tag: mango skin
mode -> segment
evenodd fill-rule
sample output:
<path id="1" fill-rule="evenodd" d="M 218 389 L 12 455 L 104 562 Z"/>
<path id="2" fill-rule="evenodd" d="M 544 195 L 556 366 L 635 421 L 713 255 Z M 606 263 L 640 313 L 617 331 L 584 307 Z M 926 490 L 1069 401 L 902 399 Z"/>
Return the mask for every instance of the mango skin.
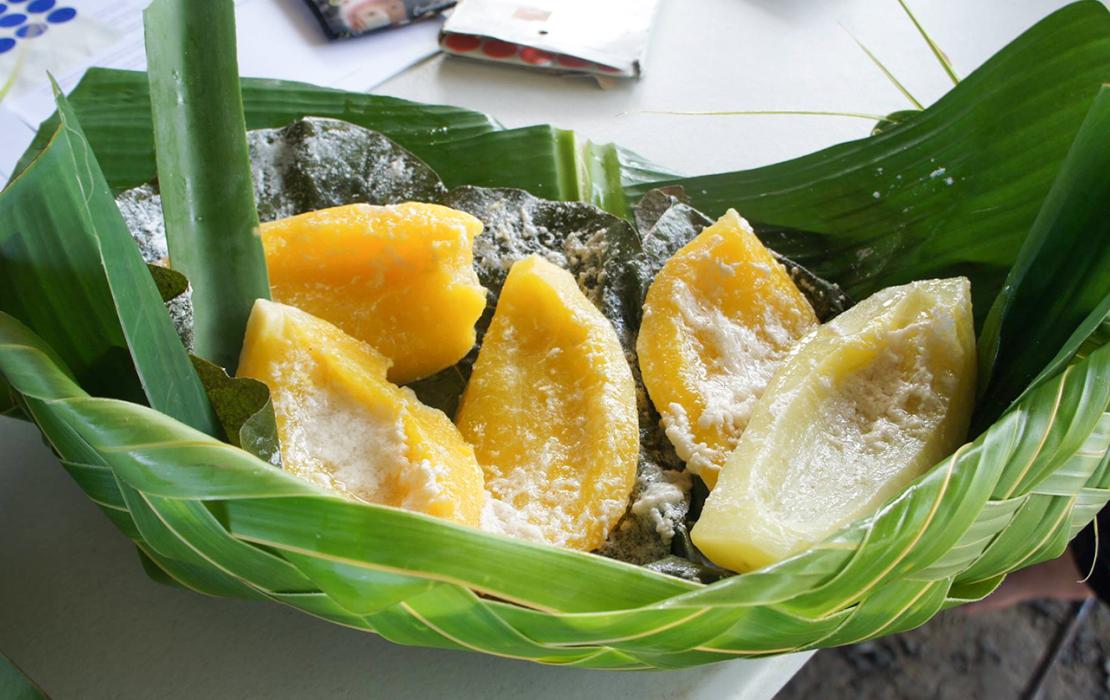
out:
<path id="1" fill-rule="evenodd" d="M 349 336 L 335 326 L 298 309 L 265 300 L 257 300 L 250 316 L 237 375 L 260 379 L 271 389 L 285 470 L 350 498 L 422 512 L 477 528 L 485 499 L 481 472 L 472 450 L 446 415 L 419 402 L 411 390 L 396 386 L 386 379 L 390 360 L 365 343 Z"/>
<path id="2" fill-rule="evenodd" d="M 515 509 L 527 526 L 545 543 L 586 551 L 597 549 L 626 510 L 635 479 L 639 450 L 636 392 L 631 370 L 612 325 L 579 289 L 571 274 L 533 255 L 514 264 L 502 288 L 496 309 L 460 404 L 456 422 L 464 437 L 473 445 L 491 497 Z"/>
<path id="3" fill-rule="evenodd" d="M 387 376 L 393 383 L 404 384 L 429 375 L 455 364 L 475 345 L 475 324 L 486 305 L 486 293 L 473 268 L 472 244 L 483 225 L 471 215 L 434 204 L 406 203 L 387 206 L 353 204 L 311 212 L 261 225 L 260 231 L 268 267 L 272 298 L 330 322 L 356 338 L 366 342 L 393 362 Z"/>
<path id="4" fill-rule="evenodd" d="M 693 542 L 716 564 L 742 573 L 773 564 L 815 545 L 858 518 L 871 513 L 908 486 L 910 482 L 953 452 L 965 439 L 974 402 L 977 363 L 969 282 L 963 278 L 918 282 L 877 292 L 803 339 L 769 385 L 735 451 L 731 455 L 692 532 Z"/>
<path id="5" fill-rule="evenodd" d="M 711 490 L 720 470 L 745 429 L 750 414 L 771 376 L 794 344 L 818 324 L 813 309 L 787 273 L 755 235 L 749 223 L 731 210 L 673 255 L 656 276 L 646 296 L 643 319 L 637 341 L 637 353 L 645 387 L 680 458 L 685 461 L 687 470 L 700 476 Z"/>

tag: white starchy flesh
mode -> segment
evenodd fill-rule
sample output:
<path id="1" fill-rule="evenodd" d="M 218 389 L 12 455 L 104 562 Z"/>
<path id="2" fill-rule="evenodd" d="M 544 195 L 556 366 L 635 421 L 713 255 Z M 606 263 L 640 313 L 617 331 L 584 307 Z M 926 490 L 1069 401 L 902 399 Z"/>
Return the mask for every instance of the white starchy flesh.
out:
<path id="1" fill-rule="evenodd" d="M 512 505 L 487 492 L 481 515 L 481 529 L 491 532 L 521 539 L 537 543 L 547 543 L 548 541 L 541 527 L 532 523 L 524 513 Z"/>
<path id="2" fill-rule="evenodd" d="M 976 363 L 969 283 L 963 278 L 920 282 L 883 290 L 804 338 L 776 374 L 757 406 L 736 450 L 731 454 L 692 534 L 695 544 L 716 564 L 739 571 L 748 571 L 784 559 L 824 539 L 852 521 L 871 512 L 952 451 L 965 439 L 974 395 Z"/>
<path id="3" fill-rule="evenodd" d="M 638 518 L 650 524 L 661 538 L 664 544 L 669 545 L 675 534 L 675 522 L 685 516 L 688 506 L 689 493 L 691 488 L 691 479 L 688 473 L 673 471 L 661 471 L 661 479 L 648 482 L 642 479 L 638 480 L 638 495 L 631 505 L 630 512 Z"/>
<path id="4" fill-rule="evenodd" d="M 328 382 L 328 372 L 308 350 L 290 345 L 285 357 L 273 369 L 273 375 L 286 378 L 281 384 L 271 384 L 271 394 L 276 418 L 281 428 L 281 446 L 283 461 L 286 470 L 319 486 L 362 501 L 388 504 L 426 513 L 448 496 L 441 482 L 449 477 L 447 466 L 424 459 L 414 463 L 409 457 L 410 447 L 404 428 L 405 407 L 384 401 L 368 403 L 349 395 L 342 383 Z M 273 309 L 271 323 L 286 323 L 283 314 L 303 314 L 299 311 L 261 300 L 257 303 Z"/>
<path id="5" fill-rule="evenodd" d="M 273 392 L 275 414 L 290 428 L 282 437 L 282 451 L 290 471 L 320 486 L 370 502 L 382 502 L 387 473 L 400 473 L 408 468 L 407 449 L 399 412 L 382 406 L 367 407 L 341 393 L 320 386 L 298 395 L 279 389 Z M 299 360 L 277 370 L 287 376 L 307 376 L 305 369 L 315 364 L 306 352 Z M 311 387 L 312 383 L 306 381 L 304 386 Z"/>
<path id="6" fill-rule="evenodd" d="M 675 291 L 674 300 L 692 342 L 682 347 L 680 351 L 704 356 L 705 346 L 712 346 L 715 352 L 694 380 L 694 390 L 702 410 L 695 420 L 700 428 L 720 427 L 734 439 L 726 448 L 713 447 L 695 439 L 690 417 L 681 403 L 673 403 L 661 408 L 662 424 L 679 457 L 685 461 L 689 470 L 696 474 L 704 474 L 722 464 L 747 424 L 752 408 L 786 350 L 775 346 L 770 340 L 785 333 L 772 314 L 767 314 L 767 338 L 729 317 L 709 299 L 699 299 L 686 284 L 679 284 Z"/>
<path id="7" fill-rule="evenodd" d="M 701 475 L 722 465 L 746 427 L 756 403 L 793 342 L 793 336 L 783 325 L 777 313 L 768 308 L 761 328 L 753 328 L 726 316 L 720 308 L 705 300 L 699 300 L 685 285 L 680 285 L 674 298 L 691 338 L 697 339 L 681 351 L 703 354 L 707 344 L 715 348 L 712 357 L 705 357 L 704 371 L 695 378 L 693 384 L 701 411 L 696 420 L 697 426 L 702 429 L 717 428 L 730 438 L 725 446 L 711 446 L 695 438 L 689 416 L 682 404 L 672 403 L 660 410 L 662 425 L 676 452 L 691 472 Z"/>

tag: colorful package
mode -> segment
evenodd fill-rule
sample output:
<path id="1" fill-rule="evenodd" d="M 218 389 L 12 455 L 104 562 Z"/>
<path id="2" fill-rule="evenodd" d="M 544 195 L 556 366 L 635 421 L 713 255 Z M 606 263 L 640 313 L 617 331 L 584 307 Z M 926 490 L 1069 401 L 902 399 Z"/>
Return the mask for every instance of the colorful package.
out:
<path id="1" fill-rule="evenodd" d="M 642 62 L 658 0 L 479 0 L 463 0 L 447 20 L 441 33 L 440 45 L 448 53 L 484 60 L 515 64 L 566 73 L 579 73 L 618 77 L 639 77 L 642 71 Z"/>
<path id="2" fill-rule="evenodd" d="M 333 39 L 349 38 L 381 29 L 410 23 L 415 20 L 435 14 L 454 5 L 457 0 L 306 0 L 318 18 L 325 32 Z"/>

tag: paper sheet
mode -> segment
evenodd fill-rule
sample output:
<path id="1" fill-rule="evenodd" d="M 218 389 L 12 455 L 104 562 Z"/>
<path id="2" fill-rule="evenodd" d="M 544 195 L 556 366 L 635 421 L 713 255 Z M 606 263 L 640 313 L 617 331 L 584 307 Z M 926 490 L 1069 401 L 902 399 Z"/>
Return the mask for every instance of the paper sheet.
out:
<path id="1" fill-rule="evenodd" d="M 445 33 L 476 37 L 489 37 L 513 46 L 517 45 L 541 52 L 546 56 L 566 56 L 612 69 L 602 72 L 637 78 L 641 73 L 640 63 L 647 45 L 659 0 L 490 0 L 470 0 L 460 4 L 446 22 Z M 527 52 L 521 52 L 521 59 L 508 51 L 489 52 L 486 44 L 481 52 L 452 51 L 475 58 L 552 68 L 574 70 L 574 64 L 548 65 L 542 60 L 533 60 Z M 580 71 L 597 72 L 593 67 L 580 67 Z"/>

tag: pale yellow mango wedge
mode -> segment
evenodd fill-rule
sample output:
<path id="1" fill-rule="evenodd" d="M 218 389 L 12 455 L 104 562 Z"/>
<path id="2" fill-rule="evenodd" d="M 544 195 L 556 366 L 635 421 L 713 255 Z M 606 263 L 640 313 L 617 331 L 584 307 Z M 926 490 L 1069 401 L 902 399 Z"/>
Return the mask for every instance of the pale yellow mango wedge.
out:
<path id="1" fill-rule="evenodd" d="M 648 290 L 637 346 L 640 368 L 648 394 L 662 418 L 663 428 L 689 472 L 698 474 L 712 490 L 727 456 L 736 445 L 763 390 L 789 349 L 818 322 L 810 305 L 783 268 L 757 238 L 748 223 L 732 210 L 673 255 L 665 264 Z"/>
<path id="2" fill-rule="evenodd" d="M 393 362 L 387 375 L 392 382 L 404 384 L 451 366 L 467 354 L 475 343 L 475 323 L 486 305 L 486 290 L 480 285 L 472 264 L 472 244 L 483 225 L 469 214 L 433 204 L 407 203 L 388 206 L 354 204 L 310 212 L 260 226 L 273 299 L 306 311 L 332 323 L 359 340 L 363 340 Z"/>
<path id="3" fill-rule="evenodd" d="M 284 468 L 291 473 L 350 498 L 418 511 L 477 528 L 485 499 L 482 474 L 470 447 L 446 415 L 419 402 L 413 393 L 386 380 L 389 360 L 365 343 L 347 335 L 336 326 L 290 306 L 259 299 L 251 312 L 237 375 L 258 379 L 269 386 L 276 416 Z"/>
<path id="4" fill-rule="evenodd" d="M 915 478 L 954 451 L 965 439 L 975 394 L 976 358 L 969 282 L 963 278 L 919 282 L 880 291 L 807 336 L 790 355 L 764 393 L 736 450 L 731 455 L 692 532 L 693 541 L 714 563 L 739 572 L 753 570 L 781 560 L 812 546 L 859 517 L 875 512 L 881 504 L 904 489 Z"/>
<path id="5" fill-rule="evenodd" d="M 473 445 L 491 498 L 485 528 L 561 546 L 587 551 L 599 547 L 627 508 L 636 473 L 639 445 L 635 390 L 631 371 L 612 325 L 582 293 L 569 273 L 533 255 L 514 264 L 500 293 L 498 304 L 461 402 L 456 421 L 464 437 Z"/>

